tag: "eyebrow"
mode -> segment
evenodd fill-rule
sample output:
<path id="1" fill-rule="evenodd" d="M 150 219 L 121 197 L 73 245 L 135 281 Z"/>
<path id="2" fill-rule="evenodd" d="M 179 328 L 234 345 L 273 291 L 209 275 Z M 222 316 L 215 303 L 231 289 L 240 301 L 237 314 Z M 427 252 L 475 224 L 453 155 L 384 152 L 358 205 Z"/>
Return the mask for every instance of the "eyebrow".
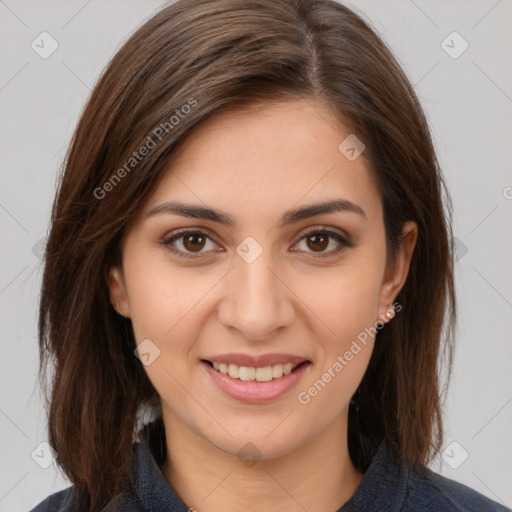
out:
<path id="1" fill-rule="evenodd" d="M 343 199 L 335 199 L 289 210 L 280 218 L 278 225 L 283 226 L 294 224 L 302 220 L 319 215 L 340 212 L 348 212 L 355 213 L 367 218 L 366 214 L 362 208 L 353 202 Z M 191 204 L 185 204 L 178 201 L 169 201 L 153 208 L 146 216 L 149 217 L 160 214 L 173 214 L 196 219 L 208 220 L 220 223 L 227 226 L 232 227 L 236 224 L 235 219 L 225 212 Z"/>

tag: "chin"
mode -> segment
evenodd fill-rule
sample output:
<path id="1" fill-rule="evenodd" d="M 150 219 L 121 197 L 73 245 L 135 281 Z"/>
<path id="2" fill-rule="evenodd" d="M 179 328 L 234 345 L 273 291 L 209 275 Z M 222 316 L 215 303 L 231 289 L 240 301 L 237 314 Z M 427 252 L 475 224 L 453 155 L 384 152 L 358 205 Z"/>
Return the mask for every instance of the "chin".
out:
<path id="1" fill-rule="evenodd" d="M 231 437 L 223 431 L 223 436 L 213 438 L 210 431 L 206 439 L 214 446 L 218 449 L 238 458 L 243 462 L 247 460 L 252 461 L 277 459 L 287 455 L 300 447 L 301 443 L 297 434 L 279 425 L 281 420 L 269 422 L 265 426 L 261 423 L 255 426 L 251 420 L 251 427 L 244 428 L 241 426 L 235 430 L 231 429 L 226 425 L 227 429 L 233 437 Z M 255 434 L 251 434 L 251 430 L 256 430 Z"/>

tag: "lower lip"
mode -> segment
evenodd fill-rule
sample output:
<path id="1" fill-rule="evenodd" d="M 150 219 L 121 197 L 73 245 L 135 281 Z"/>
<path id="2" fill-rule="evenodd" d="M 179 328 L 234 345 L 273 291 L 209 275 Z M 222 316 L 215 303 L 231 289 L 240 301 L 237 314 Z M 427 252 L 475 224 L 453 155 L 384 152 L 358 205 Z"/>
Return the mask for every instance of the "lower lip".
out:
<path id="1" fill-rule="evenodd" d="M 249 381 L 244 381 L 232 378 L 228 375 L 225 375 L 216 370 L 203 360 L 201 363 L 209 374 L 217 386 L 228 396 L 232 398 L 246 403 L 257 404 L 269 402 L 282 396 L 293 388 L 299 381 L 310 365 L 308 362 L 302 364 L 290 373 L 276 379 L 270 381 L 260 382 L 255 380 Z"/>

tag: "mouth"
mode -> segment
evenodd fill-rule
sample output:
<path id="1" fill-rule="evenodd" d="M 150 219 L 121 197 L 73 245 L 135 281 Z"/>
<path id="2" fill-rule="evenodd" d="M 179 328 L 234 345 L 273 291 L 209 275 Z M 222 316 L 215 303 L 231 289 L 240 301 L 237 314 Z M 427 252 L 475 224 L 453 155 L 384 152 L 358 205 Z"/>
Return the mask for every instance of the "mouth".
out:
<path id="1" fill-rule="evenodd" d="M 296 386 L 310 369 L 312 362 L 305 360 L 293 363 L 289 362 L 257 367 L 240 366 L 233 363 L 214 362 L 202 359 L 200 362 L 214 385 L 224 396 L 246 404 L 263 404 L 272 402 L 285 396 Z"/>
<path id="2" fill-rule="evenodd" d="M 256 367 L 242 366 L 232 363 L 224 363 L 214 362 L 206 360 L 202 361 L 221 374 L 243 381 L 249 381 L 266 382 L 281 378 L 293 372 L 301 366 L 309 364 L 309 361 L 306 360 L 300 363 L 289 363 L 269 365 L 262 367 Z"/>

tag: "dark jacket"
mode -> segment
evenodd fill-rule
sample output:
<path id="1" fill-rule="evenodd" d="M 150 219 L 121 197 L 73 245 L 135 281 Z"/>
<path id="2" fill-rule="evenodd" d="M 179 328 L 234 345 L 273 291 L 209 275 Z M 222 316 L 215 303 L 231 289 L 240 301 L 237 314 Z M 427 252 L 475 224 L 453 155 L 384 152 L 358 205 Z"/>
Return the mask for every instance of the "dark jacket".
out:
<path id="1" fill-rule="evenodd" d="M 505 512 L 510 510 L 470 488 L 424 468 L 401 467 L 395 462 L 385 443 L 381 445 L 362 481 L 351 499 L 336 512 L 492 512 Z M 133 466 L 135 487 L 120 495 L 106 507 L 106 511 L 118 510 L 124 512 L 186 512 L 190 510 L 200 512 L 200 506 L 194 503 L 184 504 L 167 480 L 160 469 L 146 437 L 142 436 L 140 443 L 133 443 Z M 79 512 L 72 502 L 72 486 L 51 495 L 34 508 L 31 512 Z"/>

